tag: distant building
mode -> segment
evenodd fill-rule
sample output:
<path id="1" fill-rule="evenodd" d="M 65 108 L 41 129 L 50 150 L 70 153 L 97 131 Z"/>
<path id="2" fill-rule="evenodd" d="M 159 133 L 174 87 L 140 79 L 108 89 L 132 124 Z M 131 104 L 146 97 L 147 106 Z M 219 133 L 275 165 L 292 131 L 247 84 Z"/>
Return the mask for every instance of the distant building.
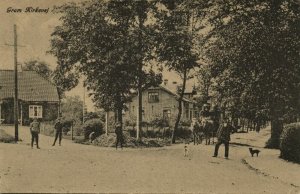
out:
<path id="1" fill-rule="evenodd" d="M 37 73 L 33 71 L 23 71 L 18 73 L 18 88 L 19 110 L 19 123 L 22 124 L 28 125 L 30 121 L 34 118 L 42 119 L 44 121 L 48 121 L 56 119 L 59 111 L 59 98 L 57 88 L 49 81 L 41 76 Z M 14 123 L 14 70 L 0 70 L 0 118 L 2 123 L 6 124 L 10 124 Z"/>
<path id="2" fill-rule="evenodd" d="M 163 118 L 171 122 L 175 122 L 176 118 L 178 114 L 178 106 L 179 106 L 178 102 L 179 96 L 177 93 L 178 87 L 177 82 L 167 83 L 166 79 L 163 84 L 157 87 L 151 87 L 146 90 L 142 92 L 142 107 L 143 105 L 142 113 L 143 121 L 147 122 L 151 122 L 153 120 L 157 118 L 161 119 Z M 181 121 L 190 121 L 193 117 L 198 117 L 199 111 L 194 100 L 193 101 L 193 96 L 195 93 L 192 88 L 188 87 L 185 92 L 182 104 L 182 112 Z M 134 121 L 136 120 L 138 100 L 138 96 L 134 96 L 131 102 L 127 103 L 128 110 L 125 113 L 124 118 Z"/>

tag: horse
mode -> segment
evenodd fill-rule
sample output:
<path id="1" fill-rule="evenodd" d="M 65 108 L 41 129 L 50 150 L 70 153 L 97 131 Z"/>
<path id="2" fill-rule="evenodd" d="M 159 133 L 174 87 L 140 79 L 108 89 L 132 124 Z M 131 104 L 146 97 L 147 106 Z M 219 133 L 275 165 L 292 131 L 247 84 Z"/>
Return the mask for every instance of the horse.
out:
<path id="1" fill-rule="evenodd" d="M 201 120 L 201 126 L 203 129 L 204 136 L 205 140 L 205 145 L 209 145 L 210 143 L 211 136 L 213 138 L 212 143 L 214 143 L 214 137 L 217 127 L 216 123 L 213 120 L 204 118 L 204 119 Z"/>
<path id="2" fill-rule="evenodd" d="M 191 132 L 192 131 L 194 146 L 197 142 L 197 146 L 200 142 L 201 145 L 202 141 L 203 131 L 201 126 L 198 120 L 194 118 L 192 121 L 190 128 Z"/>

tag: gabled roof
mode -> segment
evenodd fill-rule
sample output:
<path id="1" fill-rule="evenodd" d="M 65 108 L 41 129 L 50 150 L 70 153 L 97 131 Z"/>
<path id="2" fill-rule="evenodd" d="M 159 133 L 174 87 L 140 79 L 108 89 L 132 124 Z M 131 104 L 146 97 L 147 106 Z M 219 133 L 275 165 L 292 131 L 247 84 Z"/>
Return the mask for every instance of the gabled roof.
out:
<path id="1" fill-rule="evenodd" d="M 152 87 L 148 88 L 149 90 L 154 89 L 160 89 L 172 95 L 177 99 L 179 98 L 179 95 L 175 93 L 169 89 L 161 85 L 157 87 Z M 187 98 L 183 97 L 183 101 L 193 103 L 193 101 Z"/>
<path id="2" fill-rule="evenodd" d="M 30 101 L 43 102 L 41 101 L 50 102 L 58 102 L 59 98 L 57 88 L 49 81 L 41 76 L 37 73 L 33 71 L 23 71 L 18 73 L 18 98 L 24 101 Z M 10 98 L 14 98 L 14 70 L 0 70 L 0 99 Z"/>

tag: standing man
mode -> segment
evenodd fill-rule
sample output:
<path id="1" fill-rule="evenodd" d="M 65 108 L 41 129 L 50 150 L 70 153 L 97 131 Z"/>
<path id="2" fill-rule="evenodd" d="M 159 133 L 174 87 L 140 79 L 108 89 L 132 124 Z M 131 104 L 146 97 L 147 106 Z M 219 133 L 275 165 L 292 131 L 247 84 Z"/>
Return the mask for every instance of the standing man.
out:
<path id="1" fill-rule="evenodd" d="M 61 122 L 61 117 L 58 117 L 58 118 L 54 126 L 55 130 L 55 138 L 54 142 L 52 146 L 55 146 L 55 144 L 58 138 L 59 138 L 59 146 L 61 146 L 62 132 L 63 124 Z"/>
<path id="2" fill-rule="evenodd" d="M 228 159 L 229 151 L 230 134 L 234 131 L 234 127 L 230 124 L 229 120 L 225 118 L 224 121 L 224 122 L 219 128 L 217 132 L 217 136 L 218 140 L 217 144 L 215 145 L 215 149 L 213 157 L 217 157 L 218 155 L 218 151 L 221 144 L 224 144 L 225 148 L 225 159 Z"/>
<path id="3" fill-rule="evenodd" d="M 117 122 L 116 125 L 115 131 L 116 135 L 116 150 L 119 143 L 120 143 L 122 150 L 123 148 L 123 144 L 122 146 L 123 142 L 123 136 L 121 123 Z"/>
<path id="4" fill-rule="evenodd" d="M 39 136 L 40 130 L 40 124 L 37 119 L 38 118 L 34 118 L 32 123 L 30 123 L 30 130 L 32 138 L 31 141 L 31 148 L 33 148 L 34 139 L 36 141 L 37 149 L 40 149 L 38 143 Z"/>

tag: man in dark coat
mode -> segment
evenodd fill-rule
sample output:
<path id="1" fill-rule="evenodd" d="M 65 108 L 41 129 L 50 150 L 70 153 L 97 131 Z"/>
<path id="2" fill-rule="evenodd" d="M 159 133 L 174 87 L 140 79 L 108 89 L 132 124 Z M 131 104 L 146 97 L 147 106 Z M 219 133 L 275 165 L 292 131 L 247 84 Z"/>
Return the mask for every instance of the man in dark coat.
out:
<path id="1" fill-rule="evenodd" d="M 62 131 L 63 125 L 61 121 L 61 117 L 59 117 L 56 122 L 54 126 L 55 130 L 55 138 L 54 142 L 52 146 L 55 146 L 55 144 L 58 138 L 59 138 L 59 146 L 61 146 L 62 135 Z"/>
<path id="2" fill-rule="evenodd" d="M 30 131 L 32 136 L 31 143 L 31 148 L 33 148 L 34 139 L 36 141 L 37 149 L 40 149 L 39 146 L 38 142 L 40 130 L 40 124 L 36 118 L 34 118 L 32 123 L 30 123 Z"/>
<path id="3" fill-rule="evenodd" d="M 230 123 L 228 119 L 224 119 L 224 121 L 219 128 L 217 132 L 217 136 L 218 140 L 217 144 L 215 145 L 215 149 L 213 157 L 217 157 L 218 155 L 218 151 L 221 144 L 224 144 L 225 148 L 225 158 L 228 159 L 229 149 L 230 135 L 234 130 L 234 128 Z"/>
<path id="4" fill-rule="evenodd" d="M 116 150 L 118 145 L 120 143 L 122 149 L 123 147 L 123 136 L 121 123 L 117 122 L 115 126 L 117 127 L 115 127 L 116 139 Z"/>

